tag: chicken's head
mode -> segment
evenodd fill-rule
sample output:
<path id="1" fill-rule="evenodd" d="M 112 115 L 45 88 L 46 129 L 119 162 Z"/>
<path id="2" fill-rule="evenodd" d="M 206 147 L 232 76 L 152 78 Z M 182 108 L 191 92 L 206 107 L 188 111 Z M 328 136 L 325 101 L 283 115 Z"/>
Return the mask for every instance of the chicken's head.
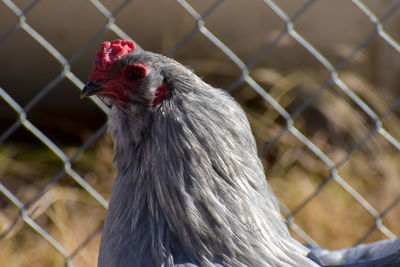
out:
<path id="1" fill-rule="evenodd" d="M 103 42 L 101 48 L 96 54 L 96 58 L 94 62 L 94 68 L 88 82 L 82 90 L 81 98 L 93 95 L 97 95 L 104 99 L 108 104 L 127 105 L 139 102 L 147 102 L 151 107 L 155 107 L 167 94 L 167 89 L 160 74 L 160 69 L 152 62 L 151 57 L 143 57 L 140 51 L 137 50 L 134 42 L 127 40 L 115 40 L 111 42 Z"/>

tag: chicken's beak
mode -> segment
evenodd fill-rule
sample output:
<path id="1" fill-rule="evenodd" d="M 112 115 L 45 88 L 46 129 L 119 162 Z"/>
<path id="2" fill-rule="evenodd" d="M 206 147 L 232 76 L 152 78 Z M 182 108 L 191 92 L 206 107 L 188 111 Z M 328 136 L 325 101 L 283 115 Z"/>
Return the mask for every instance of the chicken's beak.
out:
<path id="1" fill-rule="evenodd" d="M 83 99 L 84 97 L 88 97 L 99 93 L 104 89 L 101 85 L 97 84 L 92 81 L 89 81 L 84 87 L 82 90 L 80 98 Z"/>

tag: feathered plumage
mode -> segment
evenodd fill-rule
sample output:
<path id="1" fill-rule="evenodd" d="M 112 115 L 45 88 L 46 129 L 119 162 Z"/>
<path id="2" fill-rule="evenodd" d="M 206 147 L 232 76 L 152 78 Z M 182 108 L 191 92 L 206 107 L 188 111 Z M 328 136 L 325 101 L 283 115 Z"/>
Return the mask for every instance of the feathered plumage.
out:
<path id="1" fill-rule="evenodd" d="M 99 266 L 319 266 L 308 256 L 309 250 L 291 237 L 280 213 L 276 199 L 265 178 L 263 167 L 258 157 L 255 142 L 245 113 L 230 95 L 205 83 L 190 70 L 173 60 L 158 54 L 136 50 L 133 42 L 117 40 L 103 45 L 97 56 L 93 73 L 82 95 L 97 94 L 113 104 L 109 118 L 109 131 L 114 141 L 115 161 L 119 172 L 113 187 L 99 255 Z M 314 257 L 322 256 L 322 250 L 315 250 Z"/>

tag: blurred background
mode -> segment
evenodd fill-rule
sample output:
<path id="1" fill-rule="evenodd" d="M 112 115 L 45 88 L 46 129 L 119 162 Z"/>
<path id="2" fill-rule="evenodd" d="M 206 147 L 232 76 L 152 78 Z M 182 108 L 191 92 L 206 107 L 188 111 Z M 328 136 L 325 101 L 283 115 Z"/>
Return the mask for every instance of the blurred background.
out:
<path id="1" fill-rule="evenodd" d="M 269 180 L 278 198 L 293 235 L 303 243 L 337 249 L 363 242 L 392 238 L 400 234 L 400 94 L 400 0 L 365 1 L 281 0 L 272 1 L 210 0 L 197 1 L 169 0 L 103 0 L 68 0 L 2 0 L 0 4 L 0 257 L 2 266 L 96 266 L 101 232 L 115 171 L 111 141 L 106 132 L 107 108 L 96 98 L 79 100 L 80 91 L 91 72 L 96 51 L 104 40 L 131 39 L 144 49 L 170 56 L 191 68 L 211 85 L 228 90 L 247 112 Z"/>

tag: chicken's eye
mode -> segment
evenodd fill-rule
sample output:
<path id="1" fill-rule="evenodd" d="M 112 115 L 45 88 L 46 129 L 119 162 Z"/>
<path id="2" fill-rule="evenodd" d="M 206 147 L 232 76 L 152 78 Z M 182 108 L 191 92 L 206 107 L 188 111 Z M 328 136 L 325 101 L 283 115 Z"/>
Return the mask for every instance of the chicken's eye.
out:
<path id="1" fill-rule="evenodd" d="M 125 76 L 130 79 L 135 80 L 143 79 L 146 75 L 146 67 L 142 65 L 132 65 L 127 67 L 125 72 Z"/>

